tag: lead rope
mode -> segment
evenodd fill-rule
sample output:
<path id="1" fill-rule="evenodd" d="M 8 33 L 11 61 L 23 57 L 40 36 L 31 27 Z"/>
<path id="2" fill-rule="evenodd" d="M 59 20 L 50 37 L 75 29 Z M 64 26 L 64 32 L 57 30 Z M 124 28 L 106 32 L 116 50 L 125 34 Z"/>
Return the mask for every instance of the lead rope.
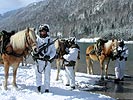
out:
<path id="1" fill-rule="evenodd" d="M 42 73 L 45 69 L 48 63 L 49 62 L 45 61 L 45 65 L 41 71 L 39 69 L 38 61 L 36 61 L 37 65 L 37 70 L 41 75 Z"/>

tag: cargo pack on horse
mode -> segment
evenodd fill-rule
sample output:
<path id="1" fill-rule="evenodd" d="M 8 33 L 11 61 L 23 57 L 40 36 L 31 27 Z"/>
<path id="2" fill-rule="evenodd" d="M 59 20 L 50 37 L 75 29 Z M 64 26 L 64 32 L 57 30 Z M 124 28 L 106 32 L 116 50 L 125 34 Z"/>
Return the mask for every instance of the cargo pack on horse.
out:
<path id="1" fill-rule="evenodd" d="M 118 42 L 115 38 L 114 40 L 110 40 L 105 42 L 106 41 L 102 41 L 102 43 L 100 43 L 101 41 L 96 44 L 89 46 L 86 50 L 86 59 L 87 69 L 87 73 L 92 74 L 93 74 L 93 62 L 91 61 L 98 61 L 100 64 L 101 76 L 101 80 L 104 80 L 104 74 L 103 69 L 104 71 L 104 64 L 105 66 L 105 78 L 108 78 L 108 74 L 107 72 L 109 63 L 111 58 L 113 59 L 117 54 L 117 50 Z"/>
<path id="2" fill-rule="evenodd" d="M 55 45 L 57 56 L 56 57 L 56 61 L 57 73 L 56 80 L 59 80 L 59 75 L 61 67 L 65 67 L 63 65 L 64 62 L 63 55 L 67 53 L 68 51 L 69 53 L 68 48 L 73 44 L 75 44 L 79 49 L 79 47 L 77 44 L 76 45 L 74 40 L 68 40 L 70 39 L 67 40 L 63 39 L 59 39 L 55 41 Z M 75 66 L 76 67 L 77 65 L 78 59 Z M 76 68 L 74 69 L 76 70 Z M 79 55 L 80 57 L 80 54 Z M 78 58 L 79 58 L 79 57 L 78 56 Z"/>
<path id="3" fill-rule="evenodd" d="M 4 63 L 4 68 L 5 80 L 3 84 L 5 90 L 7 90 L 7 82 L 9 74 L 8 71 L 9 73 L 9 67 L 12 66 L 13 68 L 13 84 L 12 82 L 13 87 L 17 88 L 16 79 L 17 70 L 20 63 L 23 59 L 23 57 L 30 53 L 32 50 L 32 52 L 36 52 L 37 48 L 36 41 L 36 36 L 33 28 L 25 28 L 27 29 L 18 32 L 13 35 L 9 38 L 10 40 L 7 44 L 6 46 L 5 44 L 4 52 L 1 52 L 0 59 L 1 57 L 0 61 L 3 65 Z"/>

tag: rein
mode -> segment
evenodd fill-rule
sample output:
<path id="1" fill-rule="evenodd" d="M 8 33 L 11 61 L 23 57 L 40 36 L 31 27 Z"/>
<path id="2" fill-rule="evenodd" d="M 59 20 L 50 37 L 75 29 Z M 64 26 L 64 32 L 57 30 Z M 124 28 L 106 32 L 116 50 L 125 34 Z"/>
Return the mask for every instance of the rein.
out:
<path id="1" fill-rule="evenodd" d="M 36 61 L 37 65 L 37 70 L 41 75 L 42 73 L 45 69 L 47 65 L 47 63 L 49 62 L 45 61 L 45 65 L 41 71 L 39 69 L 38 61 Z"/>

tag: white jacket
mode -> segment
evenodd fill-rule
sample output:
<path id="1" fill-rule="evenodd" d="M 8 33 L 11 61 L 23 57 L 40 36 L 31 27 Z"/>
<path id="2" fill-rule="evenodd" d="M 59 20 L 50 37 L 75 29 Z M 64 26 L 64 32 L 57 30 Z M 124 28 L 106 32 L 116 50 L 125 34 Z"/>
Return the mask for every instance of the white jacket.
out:
<path id="1" fill-rule="evenodd" d="M 79 49 L 75 48 L 69 48 L 69 54 L 65 54 L 63 57 L 65 60 L 70 61 L 76 61 L 78 56 Z"/>
<path id="2" fill-rule="evenodd" d="M 54 44 L 50 45 L 46 50 L 47 51 L 42 50 L 41 52 L 43 55 L 44 57 L 46 55 L 50 56 L 50 59 L 54 58 L 56 54 L 56 50 Z M 39 45 L 40 46 L 45 43 L 48 44 L 49 41 L 51 43 L 53 41 L 50 37 L 42 38 L 40 38 L 37 34 L 37 41 L 36 39 L 38 46 L 39 49 Z"/>
<path id="3" fill-rule="evenodd" d="M 125 44 L 123 48 L 119 46 L 118 47 L 118 51 L 121 51 L 122 52 L 120 56 L 123 56 L 124 58 L 128 57 L 129 51 L 128 52 L 128 48 Z"/>

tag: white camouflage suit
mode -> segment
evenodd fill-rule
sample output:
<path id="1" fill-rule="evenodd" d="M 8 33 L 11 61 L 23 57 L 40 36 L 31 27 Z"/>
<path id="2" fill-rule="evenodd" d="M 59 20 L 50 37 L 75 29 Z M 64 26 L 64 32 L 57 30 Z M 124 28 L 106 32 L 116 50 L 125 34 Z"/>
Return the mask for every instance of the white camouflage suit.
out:
<path id="1" fill-rule="evenodd" d="M 75 77 L 74 70 L 74 66 L 65 66 L 65 77 L 66 77 L 64 81 L 64 84 L 68 84 L 72 87 L 76 86 L 75 85 Z M 63 57 L 66 61 L 70 62 L 68 61 L 76 61 L 78 56 L 79 49 L 77 48 L 69 48 L 69 53 L 64 55 Z M 63 62 L 66 63 L 68 62 Z"/>
<path id="2" fill-rule="evenodd" d="M 38 62 L 38 66 L 39 68 L 36 67 L 36 83 L 37 87 L 42 85 L 42 73 L 44 73 L 44 85 L 45 89 L 48 89 L 49 91 L 50 85 L 50 81 L 51 67 L 51 63 L 49 61 L 37 60 Z M 50 45 L 47 49 L 45 54 L 43 49 L 42 52 L 43 56 L 47 55 L 50 56 L 50 59 L 54 58 L 55 54 L 56 54 L 56 50 L 54 44 Z M 49 37 L 43 38 L 40 38 L 37 34 L 37 39 L 38 47 L 45 43 L 48 43 L 49 38 L 51 43 L 52 41 L 53 40 Z"/>
<path id="3" fill-rule="evenodd" d="M 120 81 L 123 77 L 124 78 L 125 62 L 125 58 L 129 57 L 128 56 L 128 48 L 125 44 L 123 47 L 123 48 L 119 46 L 118 47 L 118 51 L 122 51 L 123 52 L 119 55 L 123 57 L 124 58 L 122 59 L 121 61 L 119 56 L 116 60 L 115 67 L 115 73 L 116 79 L 120 79 Z"/>

